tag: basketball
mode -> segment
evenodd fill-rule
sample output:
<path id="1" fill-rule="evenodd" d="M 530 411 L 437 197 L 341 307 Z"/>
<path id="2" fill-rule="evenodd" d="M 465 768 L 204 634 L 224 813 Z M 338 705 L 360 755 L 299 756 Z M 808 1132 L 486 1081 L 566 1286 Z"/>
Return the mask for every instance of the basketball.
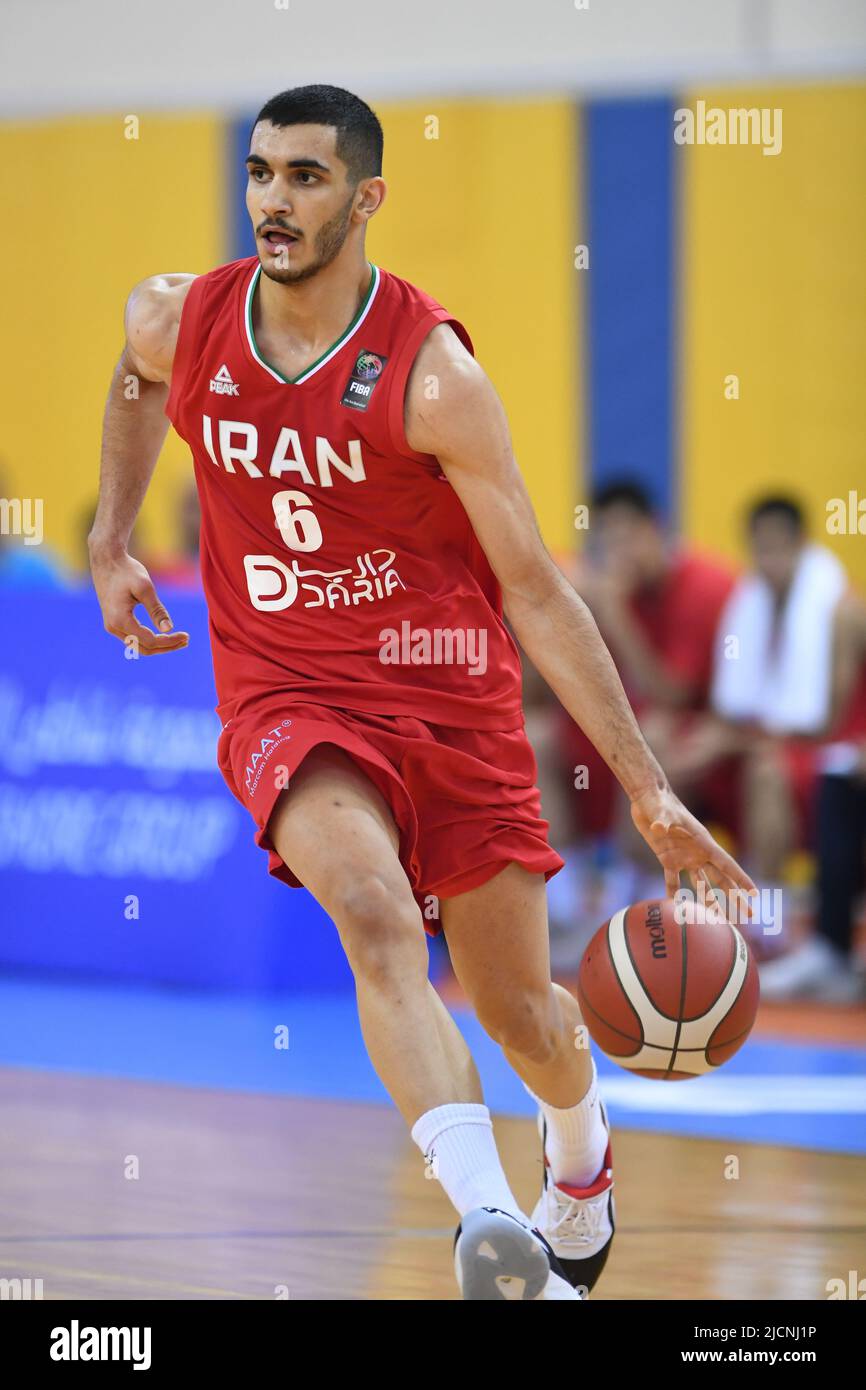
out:
<path id="1" fill-rule="evenodd" d="M 609 1059 L 628 1070 L 652 1079 L 675 1080 L 697 1076 L 718 1068 L 741 1048 L 753 1026 L 759 1001 L 758 972 L 743 935 L 719 913 L 716 920 L 687 920 L 688 914 L 670 900 L 646 900 L 620 910 L 594 934 L 582 958 L 578 980 L 578 1000 L 588 1033 Z"/>

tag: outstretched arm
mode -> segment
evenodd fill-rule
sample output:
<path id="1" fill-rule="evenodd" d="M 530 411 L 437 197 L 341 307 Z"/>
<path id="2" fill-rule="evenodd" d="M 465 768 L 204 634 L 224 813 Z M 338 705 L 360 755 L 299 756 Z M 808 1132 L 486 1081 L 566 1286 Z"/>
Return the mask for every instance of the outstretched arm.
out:
<path id="1" fill-rule="evenodd" d="M 165 409 L 182 307 L 193 275 L 175 274 L 151 277 L 135 287 L 128 298 L 125 314 L 126 342 L 111 382 L 104 417 L 98 506 L 88 542 L 92 575 L 106 630 L 123 640 L 134 636 L 143 654 L 174 651 L 188 644 L 188 633 L 171 632 L 171 619 L 160 601 L 145 567 L 127 553 L 127 545 L 168 429 Z M 158 631 L 154 632 L 139 622 L 133 610 L 142 603 Z M 135 380 L 135 392 L 128 391 L 130 378 Z"/>
<path id="2" fill-rule="evenodd" d="M 524 649 L 570 714 L 590 738 L 620 782 L 630 800 L 633 820 L 663 865 L 667 892 L 672 896 L 678 889 L 680 871 L 728 890 L 756 893 L 755 885 L 673 794 L 666 776 L 644 740 L 612 660 L 587 607 L 554 564 L 542 541 L 530 501 L 514 458 L 504 409 L 488 377 L 447 324 L 434 327 L 419 351 L 408 383 L 405 404 L 405 433 L 412 449 L 435 455 L 466 510 L 477 537 L 501 585 L 506 612 Z M 433 375 L 438 381 L 437 399 L 429 400 L 423 384 Z"/>

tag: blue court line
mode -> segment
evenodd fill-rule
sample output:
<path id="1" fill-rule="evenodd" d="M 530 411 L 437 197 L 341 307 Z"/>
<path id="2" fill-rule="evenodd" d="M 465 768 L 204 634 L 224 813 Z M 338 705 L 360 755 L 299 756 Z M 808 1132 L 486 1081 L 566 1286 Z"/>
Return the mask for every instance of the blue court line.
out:
<path id="1" fill-rule="evenodd" d="M 18 978 L 0 979 L 0 1064 L 200 1087 L 376 1103 L 391 1103 L 365 1052 L 353 999 L 337 996 L 234 996 Z M 632 1076 L 596 1053 L 602 1091 L 614 1127 L 733 1140 L 765 1142 L 832 1151 L 866 1154 L 866 1048 L 758 1039 L 752 1041 L 717 1074 L 688 1081 L 662 1083 Z M 533 1116 L 533 1103 L 495 1045 L 467 1010 L 453 1012 L 478 1064 L 487 1103 L 495 1113 Z M 287 1030 L 288 1048 L 274 1047 L 277 1030 Z"/>

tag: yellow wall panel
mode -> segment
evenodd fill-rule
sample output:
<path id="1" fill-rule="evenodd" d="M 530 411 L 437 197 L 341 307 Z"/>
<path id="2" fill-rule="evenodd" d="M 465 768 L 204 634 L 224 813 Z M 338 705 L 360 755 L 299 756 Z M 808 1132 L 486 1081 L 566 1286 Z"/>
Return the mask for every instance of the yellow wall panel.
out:
<path id="1" fill-rule="evenodd" d="M 782 151 L 776 156 L 764 155 L 759 147 L 695 145 L 682 148 L 682 341 L 681 348 L 683 521 L 690 538 L 742 559 L 742 508 L 767 490 L 794 492 L 807 504 L 813 535 L 834 549 L 860 584 L 866 585 L 866 537 L 826 535 L 826 502 L 855 488 L 866 494 L 866 86 L 845 85 L 774 89 L 704 89 L 680 99 L 693 109 L 698 97 L 720 108 L 765 107 L 782 109 Z M 740 400 L 725 400 L 724 379 L 729 373 L 739 376 Z"/>
<path id="2" fill-rule="evenodd" d="M 385 132 L 384 174 L 389 194 L 368 231 L 367 248 L 372 261 L 415 283 L 441 301 L 468 328 L 479 360 L 502 397 L 510 422 L 516 455 L 537 511 L 543 536 L 553 550 L 573 547 L 573 511 L 581 482 L 578 430 L 582 415 L 578 365 L 579 290 L 581 273 L 573 268 L 576 191 L 579 187 L 574 106 L 566 100 L 539 101 L 433 101 L 423 105 L 376 105 Z M 432 116 L 438 121 L 438 139 L 424 138 Z"/>
<path id="3" fill-rule="evenodd" d="M 123 307 L 131 286 L 146 275 L 163 271 L 203 271 L 227 259 L 223 126 L 214 116 L 162 116 L 142 114 L 138 140 L 125 139 L 123 116 L 0 125 L 0 154 L 4 185 L 0 282 L 6 331 L 0 338 L 3 421 L 0 461 L 4 486 L 22 496 L 44 498 L 45 539 L 73 566 L 83 564 L 84 516 L 96 499 L 102 414 L 110 378 L 123 344 Z M 171 431 L 142 515 L 143 537 L 150 551 L 164 552 L 175 545 L 176 498 L 190 472 L 187 448 Z"/>

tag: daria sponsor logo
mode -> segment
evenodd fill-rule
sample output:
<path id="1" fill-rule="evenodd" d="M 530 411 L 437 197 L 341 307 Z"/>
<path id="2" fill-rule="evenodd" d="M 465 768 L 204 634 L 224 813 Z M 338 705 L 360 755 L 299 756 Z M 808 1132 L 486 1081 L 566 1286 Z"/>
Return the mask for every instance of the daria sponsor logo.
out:
<path id="1" fill-rule="evenodd" d="M 394 567 L 395 552 L 380 547 L 355 557 L 356 570 L 349 566 L 334 571 L 326 571 L 310 566 L 305 567 L 293 559 L 290 569 L 279 557 L 264 554 L 243 556 L 248 590 L 253 607 L 260 611 L 275 612 L 290 608 L 300 594 L 309 595 L 300 606 L 307 608 L 323 607 L 329 609 L 354 606 L 388 597 L 396 589 L 406 587 Z M 283 508 L 278 494 L 274 501 L 277 523 L 288 546 L 294 545 L 290 529 L 295 519 Z M 311 511 L 301 514 L 311 516 Z"/>
<path id="2" fill-rule="evenodd" d="M 285 719 L 276 727 L 268 731 L 258 742 L 252 752 L 245 770 L 245 787 L 248 794 L 252 795 L 256 790 L 262 774 L 269 759 L 278 745 L 292 737 L 284 731 L 291 725 L 292 721 Z"/>
<path id="3" fill-rule="evenodd" d="M 705 101 L 697 100 L 695 109 L 679 108 L 674 112 L 674 142 L 680 145 L 760 145 L 764 156 L 777 156 L 782 150 L 782 108 L 708 108 Z"/>
<path id="4" fill-rule="evenodd" d="M 72 1319 L 70 1326 L 56 1326 L 51 1331 L 50 1358 L 56 1361 L 132 1361 L 134 1370 L 148 1370 L 151 1365 L 151 1327 L 111 1327 L 81 1326 L 77 1319 Z"/>
<path id="5" fill-rule="evenodd" d="M 379 634 L 379 659 L 382 664 L 421 665 L 466 665 L 469 675 L 483 675 L 487 668 L 487 629 L 442 629 L 412 628 L 409 620 L 403 620 L 399 633 L 394 629 L 383 629 Z"/>

